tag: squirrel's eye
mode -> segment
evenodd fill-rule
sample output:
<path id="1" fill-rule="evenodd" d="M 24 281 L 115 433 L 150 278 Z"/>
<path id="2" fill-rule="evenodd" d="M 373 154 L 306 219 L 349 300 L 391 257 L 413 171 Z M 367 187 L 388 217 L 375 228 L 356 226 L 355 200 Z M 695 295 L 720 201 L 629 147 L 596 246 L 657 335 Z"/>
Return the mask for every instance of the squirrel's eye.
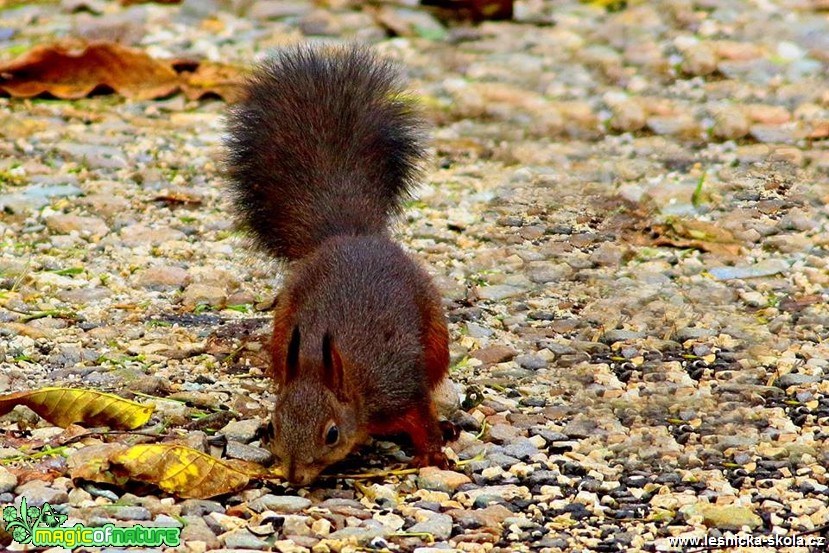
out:
<path id="1" fill-rule="evenodd" d="M 339 438 L 339 432 L 338 428 L 335 424 L 331 424 L 328 429 L 326 433 L 325 440 L 326 445 L 331 446 L 335 445 Z"/>

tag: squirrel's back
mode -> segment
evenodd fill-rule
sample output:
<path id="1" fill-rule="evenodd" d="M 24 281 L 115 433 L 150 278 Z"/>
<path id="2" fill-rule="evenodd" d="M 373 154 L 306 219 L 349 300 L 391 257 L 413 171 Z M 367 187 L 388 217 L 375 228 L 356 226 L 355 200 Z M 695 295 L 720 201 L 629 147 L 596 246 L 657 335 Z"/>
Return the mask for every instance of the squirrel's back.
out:
<path id="1" fill-rule="evenodd" d="M 228 122 L 227 169 L 236 211 L 241 223 L 254 237 L 259 246 L 280 258 L 295 259 L 305 257 L 327 239 L 339 235 L 369 235 L 385 233 L 388 222 L 415 181 L 424 151 L 421 139 L 421 122 L 404 96 L 396 73 L 390 63 L 378 59 L 365 49 L 356 47 L 318 49 L 305 46 L 281 50 L 258 67 L 247 83 L 243 100 L 231 109 Z"/>

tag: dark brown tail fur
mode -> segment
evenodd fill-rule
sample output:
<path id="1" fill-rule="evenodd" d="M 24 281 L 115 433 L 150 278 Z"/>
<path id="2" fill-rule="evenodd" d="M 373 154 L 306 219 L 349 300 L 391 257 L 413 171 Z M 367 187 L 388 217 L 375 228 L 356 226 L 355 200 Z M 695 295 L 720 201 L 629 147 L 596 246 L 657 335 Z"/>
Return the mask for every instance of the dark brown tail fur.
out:
<path id="1" fill-rule="evenodd" d="M 242 225 L 250 231 L 259 246 L 279 258 L 296 259 L 304 257 L 330 236 L 385 233 L 389 218 L 396 213 L 417 176 L 419 162 L 423 157 L 420 120 L 403 97 L 398 77 L 391 65 L 362 48 L 320 49 L 297 47 L 280 51 L 262 65 L 248 83 L 244 100 L 230 110 L 228 125 L 228 174 L 235 207 Z"/>

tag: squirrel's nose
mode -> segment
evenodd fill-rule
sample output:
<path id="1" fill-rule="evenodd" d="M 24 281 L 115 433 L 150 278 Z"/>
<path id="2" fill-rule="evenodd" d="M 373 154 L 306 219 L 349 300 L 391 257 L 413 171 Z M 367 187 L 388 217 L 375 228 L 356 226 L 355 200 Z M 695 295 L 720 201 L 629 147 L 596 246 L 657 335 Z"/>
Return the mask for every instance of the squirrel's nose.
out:
<path id="1" fill-rule="evenodd" d="M 309 466 L 299 465 L 293 460 L 286 465 L 286 477 L 291 484 L 295 486 L 302 487 L 312 483 L 316 477 L 317 473 L 311 468 Z"/>
<path id="2" fill-rule="evenodd" d="M 305 472 L 301 472 L 291 471 L 288 475 L 288 479 L 291 484 L 299 487 L 303 487 L 309 484 L 313 481 L 313 474 Z"/>
<path id="3" fill-rule="evenodd" d="M 287 464 L 286 477 L 291 484 L 297 486 L 304 486 L 310 481 L 309 474 L 304 471 L 298 471 L 296 462 L 292 461 Z"/>

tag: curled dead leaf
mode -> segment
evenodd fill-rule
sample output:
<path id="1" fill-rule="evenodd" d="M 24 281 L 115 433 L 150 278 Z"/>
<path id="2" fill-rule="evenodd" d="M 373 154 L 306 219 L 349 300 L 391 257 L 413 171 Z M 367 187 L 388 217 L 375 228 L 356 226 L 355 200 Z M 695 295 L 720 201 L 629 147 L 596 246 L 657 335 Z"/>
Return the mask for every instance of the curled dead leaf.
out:
<path id="1" fill-rule="evenodd" d="M 69 473 L 73 480 L 83 480 L 114 485 L 121 487 L 127 484 L 129 478 L 116 475 L 112 472 L 109 459 L 129 447 L 125 445 L 114 443 L 92 445 L 79 449 L 71 454 L 68 459 Z"/>
<path id="2" fill-rule="evenodd" d="M 721 255 L 734 256 L 740 255 L 741 247 L 737 240 L 731 232 L 713 223 L 702 221 L 686 219 L 670 219 L 663 225 L 653 225 L 650 229 L 652 235 L 651 239 L 652 245 L 695 249 Z"/>
<path id="3" fill-rule="evenodd" d="M 203 61 L 192 71 L 186 71 L 181 74 L 182 82 L 181 88 L 186 97 L 191 100 L 197 100 L 209 95 L 215 95 L 230 103 L 238 101 L 242 98 L 242 73 L 239 68 L 231 65 Z"/>
<path id="4" fill-rule="evenodd" d="M 469 20 L 477 22 L 487 20 L 507 20 L 512 19 L 514 10 L 513 0 L 420 0 L 421 5 L 434 9 L 438 17 L 445 20 Z"/>
<path id="5" fill-rule="evenodd" d="M 271 478 L 272 471 L 254 463 L 234 460 L 220 460 L 200 451 L 176 444 L 144 444 L 134 446 L 122 451 L 116 452 L 109 460 L 115 473 L 143 482 L 155 485 L 163 491 L 185 498 L 207 498 L 238 491 L 246 487 L 252 478 Z"/>
<path id="6" fill-rule="evenodd" d="M 78 99 L 103 90 L 111 90 L 133 100 L 145 100 L 165 97 L 182 90 L 189 99 L 197 99 L 213 94 L 227 101 L 235 101 L 240 98 L 242 70 L 234 66 L 204 61 L 157 60 L 140 50 L 104 40 L 89 42 L 67 40 L 54 44 L 38 46 L 17 58 L 5 63 L 0 63 L 0 91 L 15 97 L 25 98 L 48 94 L 61 99 Z"/>
<path id="7" fill-rule="evenodd" d="M 0 65 L 0 90 L 16 97 L 32 97 L 47 93 L 62 99 L 75 99 L 87 96 L 97 89 L 108 88 L 130 99 L 149 99 L 167 96 L 175 92 L 179 86 L 179 77 L 169 64 L 154 59 L 140 50 L 126 47 L 115 43 L 99 41 L 86 44 L 73 41 L 66 41 L 57 44 L 38 46 L 17 58 Z"/>
<path id="8" fill-rule="evenodd" d="M 96 391 L 68 388 L 48 387 L 37 390 L 16 393 L 0 396 L 0 415 L 5 414 L 18 405 L 25 405 L 52 424 L 65 428 L 75 422 L 85 426 L 106 426 L 111 428 L 131 430 L 146 425 L 154 409 L 154 405 L 137 403 L 114 395 Z"/>

